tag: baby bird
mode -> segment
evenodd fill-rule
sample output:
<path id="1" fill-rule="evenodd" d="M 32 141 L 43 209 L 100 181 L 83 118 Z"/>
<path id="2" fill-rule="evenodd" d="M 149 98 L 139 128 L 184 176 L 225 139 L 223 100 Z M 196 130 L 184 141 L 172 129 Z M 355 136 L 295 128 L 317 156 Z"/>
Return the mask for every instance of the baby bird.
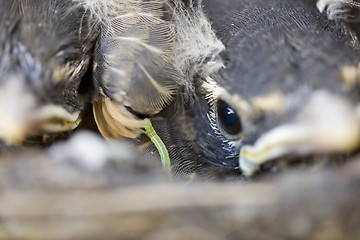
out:
<path id="1" fill-rule="evenodd" d="M 359 33 L 347 23 L 341 27 L 333 21 L 328 19 L 331 15 L 321 14 L 313 0 L 301 1 L 276 0 L 267 2 L 254 0 L 234 1 L 206 0 L 204 4 L 204 10 L 210 20 L 218 38 L 222 40 L 226 48 L 221 54 L 225 64 L 224 68 L 207 76 L 195 77 L 193 83 L 195 94 L 192 103 L 185 106 L 183 111 L 173 111 L 169 106 L 152 123 L 168 147 L 174 170 L 179 176 L 189 176 L 193 173 L 210 176 L 234 173 L 252 177 L 257 171 L 273 171 L 284 165 L 296 162 L 310 162 L 340 158 L 345 158 L 359 148 L 360 142 L 359 88 L 360 72 L 360 43 L 354 36 Z M 329 5 L 319 10 L 330 9 Z"/>
<path id="2" fill-rule="evenodd" d="M 97 35 L 98 29 L 83 6 L 75 1 L 67 0 L 51 0 L 47 1 L 39 0 L 0 0 L 0 117 L 0 139 L 7 144 L 15 145 L 24 141 L 27 137 L 41 135 L 45 133 L 53 134 L 73 130 L 79 124 L 85 105 L 89 101 L 88 97 L 80 95 L 81 88 L 87 84 L 81 82 L 88 68 Z"/>

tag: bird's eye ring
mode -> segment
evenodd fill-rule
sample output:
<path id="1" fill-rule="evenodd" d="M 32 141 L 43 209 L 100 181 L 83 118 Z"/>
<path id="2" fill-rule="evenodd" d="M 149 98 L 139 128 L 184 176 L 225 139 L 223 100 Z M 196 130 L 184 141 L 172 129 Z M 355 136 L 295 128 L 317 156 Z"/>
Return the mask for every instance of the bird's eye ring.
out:
<path id="1" fill-rule="evenodd" d="M 237 137 L 242 131 L 242 125 L 241 120 L 239 116 L 233 108 L 223 100 L 218 100 L 217 102 L 216 111 L 216 115 L 217 123 L 221 132 L 227 137 L 232 139 Z"/>

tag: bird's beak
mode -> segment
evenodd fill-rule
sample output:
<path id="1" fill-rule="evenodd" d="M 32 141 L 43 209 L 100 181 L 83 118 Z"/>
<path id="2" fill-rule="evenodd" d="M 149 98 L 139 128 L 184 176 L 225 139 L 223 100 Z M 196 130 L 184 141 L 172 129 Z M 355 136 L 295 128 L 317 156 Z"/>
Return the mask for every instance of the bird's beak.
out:
<path id="1" fill-rule="evenodd" d="M 349 153 L 357 149 L 360 144 L 360 122 L 359 111 L 360 107 L 354 107 L 344 99 L 325 91 L 318 91 L 313 93 L 308 103 L 299 114 L 298 118 L 294 122 L 283 124 L 274 128 L 266 133 L 257 140 L 254 145 L 246 145 L 242 147 L 239 158 L 240 167 L 244 175 L 250 176 L 259 169 L 260 165 L 275 159 L 286 156 L 303 156 L 319 154 Z"/>
<path id="2" fill-rule="evenodd" d="M 70 113 L 60 106 L 54 105 L 42 105 L 38 103 L 36 98 L 32 92 L 26 87 L 26 85 L 17 79 L 12 79 L 15 81 L 9 81 L 0 87 L 0 139 L 10 145 L 16 145 L 22 143 L 27 136 L 39 135 L 45 132 L 48 133 L 61 132 L 71 130 L 77 127 L 80 122 L 80 111 Z"/>

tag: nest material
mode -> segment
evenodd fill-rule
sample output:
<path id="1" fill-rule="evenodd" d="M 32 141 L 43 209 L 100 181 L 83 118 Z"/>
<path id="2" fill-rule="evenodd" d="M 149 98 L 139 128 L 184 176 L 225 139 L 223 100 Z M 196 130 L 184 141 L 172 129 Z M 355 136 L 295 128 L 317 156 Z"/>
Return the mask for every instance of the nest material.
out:
<path id="1" fill-rule="evenodd" d="M 329 171 L 293 172 L 251 183 L 236 182 L 218 183 L 194 183 L 190 185 L 169 182 L 166 177 L 162 178 L 155 172 L 147 171 L 134 165 L 133 161 L 123 162 L 121 170 L 116 174 L 109 174 L 112 168 L 104 168 L 98 172 L 92 172 L 77 170 L 64 163 L 55 163 L 39 152 L 28 153 L 22 158 L 1 160 L 1 178 L 2 194 L 0 208 L 0 239 L 157 239 L 161 238 L 168 239 L 235 239 L 356 239 L 360 237 L 359 225 L 360 165 L 358 159 L 344 167 Z"/>

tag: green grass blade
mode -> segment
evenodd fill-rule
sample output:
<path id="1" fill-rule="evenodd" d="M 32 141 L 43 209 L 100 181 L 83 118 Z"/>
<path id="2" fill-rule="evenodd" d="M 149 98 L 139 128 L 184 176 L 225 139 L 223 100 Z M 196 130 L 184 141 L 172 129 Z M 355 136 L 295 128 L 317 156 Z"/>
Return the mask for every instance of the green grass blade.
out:
<path id="1" fill-rule="evenodd" d="M 157 134 L 151 123 L 149 119 L 145 119 L 145 128 L 146 134 L 150 139 L 153 143 L 157 149 L 161 158 L 161 161 L 163 169 L 166 170 L 172 177 L 171 164 L 169 154 L 165 145 L 161 139 Z"/>

